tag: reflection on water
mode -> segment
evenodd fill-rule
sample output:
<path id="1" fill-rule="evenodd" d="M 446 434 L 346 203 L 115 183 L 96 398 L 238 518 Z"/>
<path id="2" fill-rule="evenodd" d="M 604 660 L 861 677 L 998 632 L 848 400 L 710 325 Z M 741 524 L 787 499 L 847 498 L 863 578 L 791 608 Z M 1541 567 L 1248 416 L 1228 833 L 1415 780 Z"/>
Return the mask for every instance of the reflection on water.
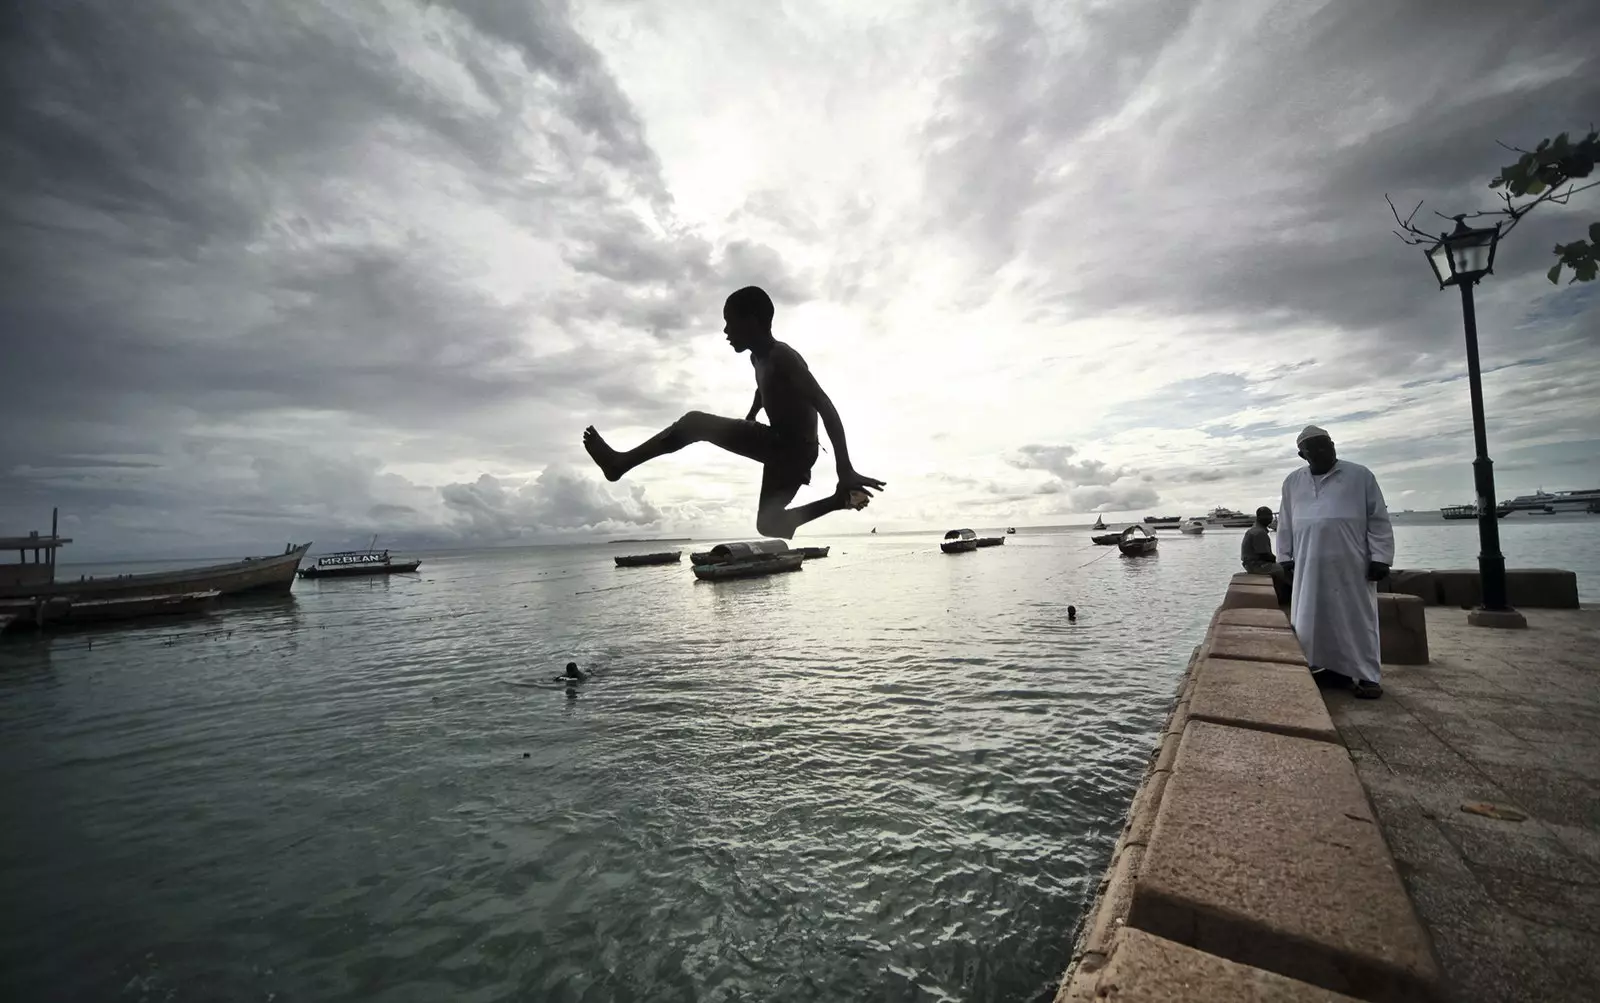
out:
<path id="1" fill-rule="evenodd" d="M 943 556 L 929 537 L 833 538 L 831 557 L 766 580 L 698 584 L 687 567 L 615 569 L 609 548 L 576 547 L 428 556 L 419 576 L 296 583 L 293 599 L 240 605 L 198 622 L 0 643 L 0 755 L 8 823 L 0 829 L 0 896 L 7 904 L 0 972 L 7 998 L 268 998 L 633 1000 L 1021 1000 L 1045 991 L 1065 963 L 1069 936 L 1101 869 L 1180 672 L 1237 560 L 1237 535 L 1163 536 L 1158 556 L 1133 560 L 1088 544 L 1086 533 L 1018 533 L 997 549 Z M 597 675 L 572 689 L 550 679 L 572 658 Z M 1401 547 L 1438 544 L 1403 528 Z"/>

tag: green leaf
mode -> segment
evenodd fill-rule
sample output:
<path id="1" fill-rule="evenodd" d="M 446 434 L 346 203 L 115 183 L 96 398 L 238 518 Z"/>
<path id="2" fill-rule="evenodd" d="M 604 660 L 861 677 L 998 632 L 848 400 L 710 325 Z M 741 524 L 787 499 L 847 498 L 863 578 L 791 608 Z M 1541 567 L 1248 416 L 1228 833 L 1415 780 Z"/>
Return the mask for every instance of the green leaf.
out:
<path id="1" fill-rule="evenodd" d="M 1552 284 L 1557 284 L 1562 266 L 1559 262 L 1551 267 L 1547 275 Z"/>
<path id="2" fill-rule="evenodd" d="M 1590 241 L 1596 246 L 1600 246 L 1600 220 L 1589 225 L 1588 232 Z"/>
<path id="3" fill-rule="evenodd" d="M 1574 275 L 1573 282 L 1580 281 L 1587 282 L 1595 280 L 1600 271 L 1600 262 L 1593 258 L 1577 262 L 1573 267 Z"/>
<path id="4" fill-rule="evenodd" d="M 1537 195 L 1546 190 L 1546 184 L 1541 180 L 1536 178 L 1529 181 L 1520 194 Z"/>

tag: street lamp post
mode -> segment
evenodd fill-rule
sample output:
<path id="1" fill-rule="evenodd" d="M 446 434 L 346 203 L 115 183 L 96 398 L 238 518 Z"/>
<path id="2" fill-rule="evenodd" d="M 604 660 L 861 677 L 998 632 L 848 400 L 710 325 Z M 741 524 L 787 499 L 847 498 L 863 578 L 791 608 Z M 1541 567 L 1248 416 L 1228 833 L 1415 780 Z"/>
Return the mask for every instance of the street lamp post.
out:
<path id="1" fill-rule="evenodd" d="M 1500 229 L 1499 224 L 1486 228 L 1471 228 L 1458 214 L 1454 231 L 1440 236 L 1437 242 L 1427 250 L 1427 256 L 1442 290 L 1454 284 L 1460 289 L 1465 330 L 1469 383 L 1476 453 L 1473 463 L 1480 542 L 1479 563 L 1482 599 L 1479 615 L 1468 619 L 1486 626 L 1525 626 L 1525 621 L 1508 603 L 1504 555 L 1500 551 L 1492 462 L 1488 454 L 1474 304 L 1473 286 L 1492 270 Z"/>

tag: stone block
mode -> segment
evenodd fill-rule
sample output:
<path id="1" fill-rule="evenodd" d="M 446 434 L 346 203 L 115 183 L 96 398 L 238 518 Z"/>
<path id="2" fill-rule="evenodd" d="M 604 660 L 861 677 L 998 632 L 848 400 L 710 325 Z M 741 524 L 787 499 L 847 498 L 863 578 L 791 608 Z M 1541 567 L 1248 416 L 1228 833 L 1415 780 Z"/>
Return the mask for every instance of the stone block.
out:
<path id="1" fill-rule="evenodd" d="M 1580 606 L 1575 572 L 1561 569 L 1507 569 L 1507 599 L 1512 607 L 1575 609 Z M 1438 601 L 1441 605 L 1471 608 L 1482 603 L 1481 581 L 1478 568 L 1433 571 L 1438 590 Z"/>
<path id="2" fill-rule="evenodd" d="M 1437 600 L 1440 605 L 1458 607 L 1470 607 L 1478 605 L 1481 601 L 1481 592 L 1478 569 L 1440 569 L 1432 571 L 1437 591 Z"/>
<path id="3" fill-rule="evenodd" d="M 1414 912 L 1345 748 L 1339 745 L 1191 720 L 1163 795 L 1152 839 L 1142 858 L 1126 924 L 1243 965 L 1249 965 L 1330 990 L 1381 1003 L 1438 999 L 1439 976 L 1429 941 Z"/>
<path id="4" fill-rule="evenodd" d="M 1281 609 L 1238 608 L 1236 609 L 1220 609 L 1214 619 L 1213 625 L 1222 625 L 1267 628 L 1291 629 L 1287 614 Z"/>
<path id="5" fill-rule="evenodd" d="M 1225 609 L 1243 608 L 1252 608 L 1275 609 L 1280 608 L 1276 591 L 1271 585 L 1260 585 L 1237 583 L 1230 583 L 1222 605 Z"/>
<path id="6" fill-rule="evenodd" d="M 1197 1003 L 1201 1001 L 1228 1001 L 1232 1003 L 1355 1003 L 1354 998 L 1201 952 L 1179 943 L 1131 928 L 1120 930 L 1111 942 L 1106 960 L 1093 972 L 1081 971 L 1057 994 L 1057 1003 L 1094 1000 L 1110 1003 Z"/>
<path id="7" fill-rule="evenodd" d="M 1239 572 L 1232 575 L 1231 583 L 1251 585 L 1262 585 L 1269 586 L 1273 583 L 1270 575 Z"/>
<path id="8" fill-rule="evenodd" d="M 1338 744 L 1340 739 L 1311 674 L 1304 666 L 1259 661 L 1249 662 L 1208 657 L 1197 666 L 1195 690 L 1189 709 L 1189 719 L 1266 731 Z"/>
<path id="9" fill-rule="evenodd" d="M 1580 608 L 1576 573 L 1568 570 L 1554 569 L 1507 569 L 1508 602 L 1514 607 L 1572 609 Z"/>
<path id="10" fill-rule="evenodd" d="M 1152 771 L 1146 775 L 1130 806 L 1128 820 L 1121 838 L 1121 845 L 1125 847 L 1142 847 L 1147 845 L 1157 816 L 1160 799 L 1170 775 L 1170 771 Z"/>
<path id="11" fill-rule="evenodd" d="M 1379 616 L 1381 661 L 1386 664 L 1413 665 L 1427 664 L 1429 660 L 1425 601 L 1415 595 L 1380 592 L 1377 597 Z"/>
<path id="12" fill-rule="evenodd" d="M 1247 661 L 1279 662 L 1304 666 L 1307 662 L 1299 642 L 1294 633 L 1278 629 L 1219 624 L 1210 631 L 1202 649 L 1202 656 Z"/>

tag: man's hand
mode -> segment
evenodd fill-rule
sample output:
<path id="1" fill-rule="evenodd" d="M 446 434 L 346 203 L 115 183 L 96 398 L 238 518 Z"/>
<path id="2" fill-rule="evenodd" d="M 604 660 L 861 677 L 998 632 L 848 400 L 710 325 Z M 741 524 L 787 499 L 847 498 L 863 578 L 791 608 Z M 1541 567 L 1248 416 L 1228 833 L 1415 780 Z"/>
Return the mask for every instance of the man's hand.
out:
<path id="1" fill-rule="evenodd" d="M 1390 570 L 1390 565 L 1374 561 L 1369 563 L 1367 571 L 1367 580 L 1375 582 L 1381 580 L 1387 576 Z"/>
<path id="2" fill-rule="evenodd" d="M 883 481 L 858 473 L 852 468 L 847 468 L 839 472 L 839 489 L 846 492 L 851 490 L 880 491 L 884 489 L 885 485 Z"/>

